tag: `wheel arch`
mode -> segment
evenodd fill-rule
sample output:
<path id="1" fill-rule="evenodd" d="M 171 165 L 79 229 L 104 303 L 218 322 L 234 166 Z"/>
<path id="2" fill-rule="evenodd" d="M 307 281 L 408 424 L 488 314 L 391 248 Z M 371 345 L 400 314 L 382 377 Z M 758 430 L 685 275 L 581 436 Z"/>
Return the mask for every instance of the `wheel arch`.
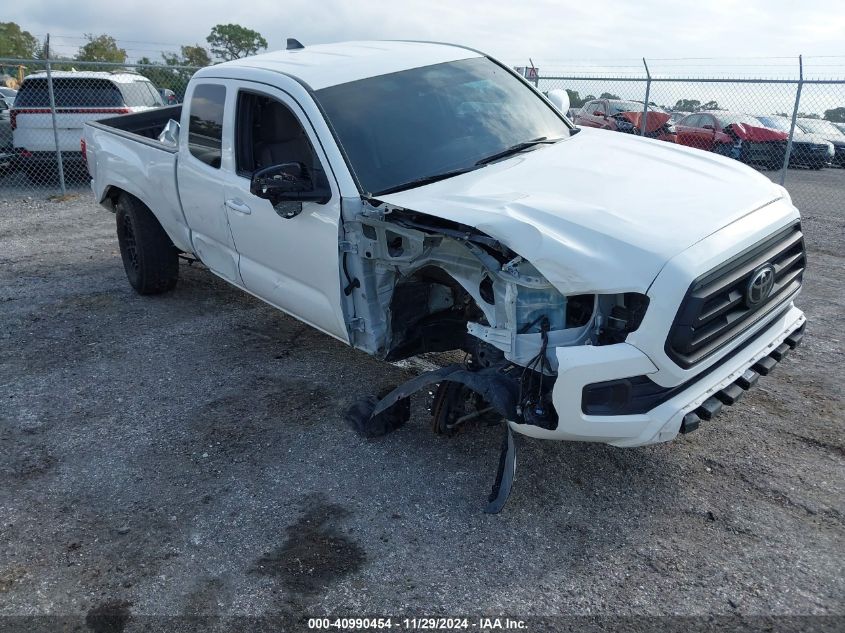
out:
<path id="1" fill-rule="evenodd" d="M 440 352 L 467 348 L 468 339 L 467 322 L 485 320 L 485 314 L 477 300 L 478 290 L 472 288 L 468 280 L 461 279 L 439 262 L 428 262 L 402 276 L 394 287 L 388 307 L 388 342 L 385 360 L 398 360 L 426 352 Z"/>
<path id="2" fill-rule="evenodd" d="M 185 253 L 193 254 L 188 227 L 183 223 L 168 221 L 163 221 L 161 214 L 157 213 L 152 205 L 147 202 L 143 193 L 138 191 L 134 191 L 119 185 L 109 184 L 104 189 L 99 202 L 103 206 L 111 211 L 116 213 L 116 205 L 121 195 L 128 195 L 144 206 L 169 237 L 178 250 Z"/>

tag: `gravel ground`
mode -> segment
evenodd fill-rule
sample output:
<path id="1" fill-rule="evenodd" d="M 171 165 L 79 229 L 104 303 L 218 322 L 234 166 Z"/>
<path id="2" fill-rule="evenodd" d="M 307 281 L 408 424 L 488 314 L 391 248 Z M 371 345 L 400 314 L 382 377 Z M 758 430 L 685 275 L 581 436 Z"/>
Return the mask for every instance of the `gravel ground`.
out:
<path id="1" fill-rule="evenodd" d="M 28 199 L 9 193 L 0 207 L 0 615 L 77 615 L 93 631 L 143 630 L 142 615 L 254 615 L 296 619 L 304 615 L 672 615 L 843 615 L 845 530 L 843 526 L 843 279 L 845 170 L 790 173 L 792 194 L 803 212 L 811 265 L 800 302 L 810 318 L 804 344 L 740 403 L 697 432 L 667 444 L 636 449 L 583 444 L 524 442 L 515 490 L 503 515 L 487 516 L 481 512 L 497 463 L 501 431 L 486 427 L 446 440 L 430 432 L 424 402 L 417 403 L 411 424 L 384 438 L 366 442 L 343 423 L 343 411 L 356 397 L 408 379 L 414 370 L 381 363 L 299 323 L 217 279 L 199 266 L 183 266 L 175 293 L 146 299 L 131 292 L 120 264 L 112 216 L 83 194 L 63 203 Z"/>

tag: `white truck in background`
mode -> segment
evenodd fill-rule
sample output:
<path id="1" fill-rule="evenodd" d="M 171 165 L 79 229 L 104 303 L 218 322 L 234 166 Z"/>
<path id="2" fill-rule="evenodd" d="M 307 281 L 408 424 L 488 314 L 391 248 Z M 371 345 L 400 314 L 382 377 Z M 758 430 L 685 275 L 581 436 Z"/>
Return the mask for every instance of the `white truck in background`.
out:
<path id="1" fill-rule="evenodd" d="M 380 399 L 370 397 L 350 412 L 349 420 L 366 436 L 392 431 L 408 418 L 407 396 L 422 385 L 437 383 L 433 427 L 446 434 L 491 411 L 506 421 L 501 465 L 487 511 L 500 511 L 512 484 L 516 450 L 514 432 L 540 438 L 635 446 L 665 441 L 691 431 L 736 400 L 802 340 L 805 317 L 795 305 L 806 263 L 799 215 L 785 190 L 750 168 L 723 157 L 649 139 L 577 128 L 520 76 L 490 57 L 461 46 L 415 42 L 360 42 L 304 47 L 295 42 L 288 49 L 204 68 L 192 78 L 182 105 L 86 124 L 87 163 L 96 200 L 115 211 L 122 259 L 131 285 L 142 294 L 170 291 L 177 283 L 180 254 L 197 259 L 223 279 L 349 345 L 388 361 L 427 352 L 465 349 L 469 361 L 420 376 Z"/>

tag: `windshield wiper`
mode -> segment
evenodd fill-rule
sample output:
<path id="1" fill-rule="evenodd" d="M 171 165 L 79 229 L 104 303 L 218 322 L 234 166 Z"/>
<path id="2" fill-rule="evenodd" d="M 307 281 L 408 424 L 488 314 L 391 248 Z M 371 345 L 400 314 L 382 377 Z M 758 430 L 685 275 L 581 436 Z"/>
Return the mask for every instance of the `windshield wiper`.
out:
<path id="1" fill-rule="evenodd" d="M 439 173 L 419 178 L 397 185 L 393 186 L 372 194 L 373 196 L 384 195 L 394 193 L 436 182 L 442 180 L 474 170 L 476 167 L 472 166 Z"/>
<path id="2" fill-rule="evenodd" d="M 496 153 L 478 160 L 475 164 L 477 166 L 482 166 L 503 158 L 513 155 L 540 144 L 554 144 L 561 138 L 549 139 L 545 136 L 516 144 Z"/>
<path id="3" fill-rule="evenodd" d="M 558 142 L 561 138 L 548 139 L 547 137 L 540 137 L 531 140 L 516 144 L 492 155 L 483 158 L 477 161 L 474 166 L 457 169 L 421 177 L 398 185 L 393 186 L 372 194 L 373 196 L 384 195 L 398 192 L 432 183 L 475 170 L 480 167 L 497 160 L 520 152 L 540 144 L 552 144 Z"/>

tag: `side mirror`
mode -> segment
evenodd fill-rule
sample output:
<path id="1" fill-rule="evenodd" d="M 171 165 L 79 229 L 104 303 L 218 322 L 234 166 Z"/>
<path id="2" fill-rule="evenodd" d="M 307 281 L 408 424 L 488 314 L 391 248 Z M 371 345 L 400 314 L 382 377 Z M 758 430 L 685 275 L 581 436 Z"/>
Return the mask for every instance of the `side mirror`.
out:
<path id="1" fill-rule="evenodd" d="M 173 145 L 178 145 L 180 129 L 180 124 L 176 121 L 170 118 L 162 131 L 159 135 L 158 140 L 161 142 Z"/>
<path id="2" fill-rule="evenodd" d="M 600 117 L 604 117 L 606 116 L 604 112 L 597 110 L 595 110 L 592 114 L 595 116 Z"/>
<path id="3" fill-rule="evenodd" d="M 570 102 L 569 95 L 566 90 L 558 89 L 553 89 L 548 92 L 547 97 L 552 103 L 562 114 L 566 115 L 570 107 Z"/>
<path id="4" fill-rule="evenodd" d="M 316 185 L 307 167 L 302 162 L 291 162 L 265 168 L 256 171 L 251 178 L 250 190 L 253 195 L 270 201 L 274 207 L 282 202 L 316 202 L 324 205 L 331 197 L 331 193 L 328 187 Z"/>
<path id="5" fill-rule="evenodd" d="M 702 129 L 713 131 L 715 131 L 715 127 L 711 124 L 706 124 L 702 126 Z"/>

